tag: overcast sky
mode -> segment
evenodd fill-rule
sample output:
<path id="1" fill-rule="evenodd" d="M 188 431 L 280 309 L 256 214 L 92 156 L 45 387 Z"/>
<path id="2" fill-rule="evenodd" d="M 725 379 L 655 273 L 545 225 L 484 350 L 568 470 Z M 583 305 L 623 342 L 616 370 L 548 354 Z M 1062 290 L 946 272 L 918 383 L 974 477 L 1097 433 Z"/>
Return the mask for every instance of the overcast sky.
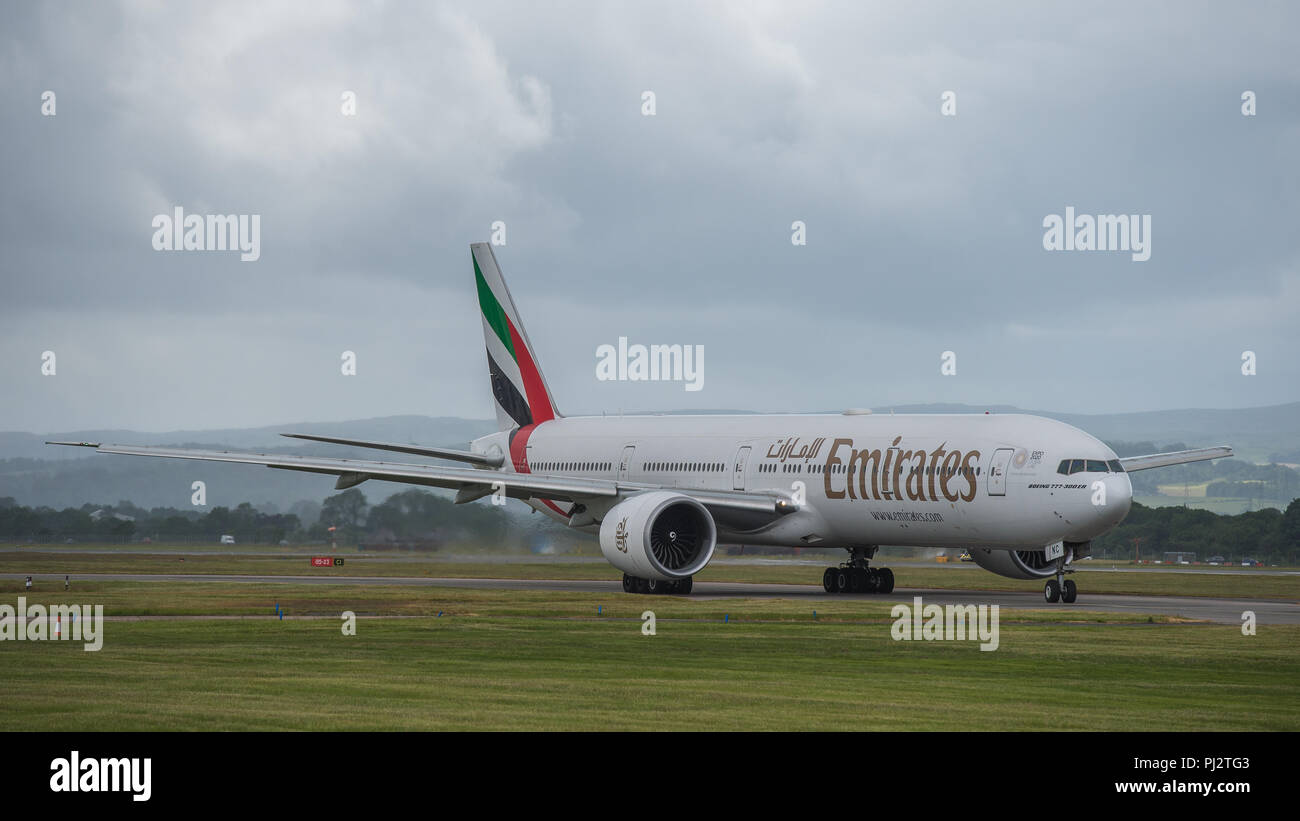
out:
<path id="1" fill-rule="evenodd" d="M 240 427 L 414 413 L 488 418 L 493 415 L 468 245 L 507 225 L 497 255 L 562 412 L 733 408 L 792 412 L 944 401 L 1084 412 L 1251 406 L 1300 400 L 1300 62 L 1295 51 L 1300 5 L 1253 3 L 987 4 L 633 3 L 253 3 L 5 3 L 0 14 L 0 93 L 4 138 L 0 233 L 0 429 L 40 432 L 113 427 L 152 430 Z M 704 346 L 704 390 L 690 393 L 681 382 L 598 382 L 596 350 L 623 335 L 631 342 Z M 155 251 L 153 218 L 179 207 L 187 213 L 261 215 L 261 259 L 243 263 L 236 251 Z M 1138 263 L 1126 252 L 1043 250 L 1045 216 L 1078 213 L 1151 215 L 1151 259 Z M 341 374 L 342 351 L 357 353 L 357 375 Z M 1257 375 L 1241 375 L 1243 351 L 1256 352 Z M 941 375 L 942 352 L 956 353 L 956 375 Z M 807 245 L 791 244 L 793 221 L 805 222 Z M 42 375 L 42 352 L 55 352 L 56 375 Z M 1244 91 L 1255 92 L 1256 116 L 1242 116 Z M 55 116 L 43 116 L 43 91 L 55 92 Z M 941 113 L 944 92 L 955 92 L 956 116 Z M 655 92 L 655 115 L 643 116 L 643 91 Z M 355 93 L 356 115 L 343 114 L 343 92 Z"/>

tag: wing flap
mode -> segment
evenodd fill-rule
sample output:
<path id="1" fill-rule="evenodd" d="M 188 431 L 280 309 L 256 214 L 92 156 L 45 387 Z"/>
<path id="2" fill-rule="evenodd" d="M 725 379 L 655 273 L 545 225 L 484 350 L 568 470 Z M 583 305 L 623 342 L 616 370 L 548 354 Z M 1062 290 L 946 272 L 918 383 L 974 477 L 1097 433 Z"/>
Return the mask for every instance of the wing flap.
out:
<path id="1" fill-rule="evenodd" d="M 503 462 L 502 457 L 453 449 L 360 440 L 306 434 L 282 433 L 284 437 L 364 448 L 381 450 L 453 460 L 489 467 L 499 467 Z"/>

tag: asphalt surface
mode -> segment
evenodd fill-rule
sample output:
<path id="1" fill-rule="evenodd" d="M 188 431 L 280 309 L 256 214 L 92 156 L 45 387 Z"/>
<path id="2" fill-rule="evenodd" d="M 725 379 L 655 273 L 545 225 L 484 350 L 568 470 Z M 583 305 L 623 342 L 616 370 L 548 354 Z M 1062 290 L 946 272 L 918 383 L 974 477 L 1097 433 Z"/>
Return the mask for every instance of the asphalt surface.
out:
<path id="1" fill-rule="evenodd" d="M 1063 613 L 1073 610 L 1129 613 L 1142 620 L 1151 615 L 1169 615 L 1195 620 L 1241 625 L 1244 611 L 1253 611 L 1258 624 L 1300 624 L 1300 604 L 1294 601 L 1108 594 L 1089 594 L 1082 583 L 1077 603 L 1048 605 L 1039 592 L 1024 592 L 898 588 L 890 595 L 829 595 L 818 585 L 695 582 L 692 599 L 767 598 L 806 600 L 810 608 L 826 600 L 857 600 L 888 601 L 911 604 L 914 596 L 921 596 L 926 604 L 986 605 L 1023 609 L 1059 608 Z M 479 589 L 550 591 L 608 594 L 622 593 L 620 581 L 588 580 L 532 580 L 457 578 L 286 575 L 147 574 L 90 574 L 76 574 L 75 581 L 118 581 L 188 583 L 216 582 L 223 583 L 425 586 Z M 36 586 L 33 595 L 45 590 L 62 591 L 63 575 L 33 576 Z M 26 574 L 0 574 L 0 578 L 22 580 Z"/>

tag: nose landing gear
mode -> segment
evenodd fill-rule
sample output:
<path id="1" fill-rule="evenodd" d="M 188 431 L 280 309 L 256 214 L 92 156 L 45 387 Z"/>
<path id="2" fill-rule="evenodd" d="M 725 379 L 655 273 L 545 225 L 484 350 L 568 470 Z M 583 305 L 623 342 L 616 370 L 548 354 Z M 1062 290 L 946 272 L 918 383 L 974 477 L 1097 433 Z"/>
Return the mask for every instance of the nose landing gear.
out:
<path id="1" fill-rule="evenodd" d="M 823 588 L 828 593 L 855 594 L 890 593 L 894 590 L 894 576 L 889 568 L 871 568 L 868 563 L 874 556 L 878 548 L 874 546 L 849 548 L 850 556 L 848 561 L 837 567 L 830 567 L 825 570 L 823 576 Z"/>
<path id="2" fill-rule="evenodd" d="M 1066 567 L 1064 557 L 1056 559 L 1056 578 L 1046 581 L 1044 589 L 1044 597 L 1047 603 L 1074 603 L 1077 598 L 1077 587 L 1074 581 L 1063 578 L 1065 574 L 1075 572 Z"/>

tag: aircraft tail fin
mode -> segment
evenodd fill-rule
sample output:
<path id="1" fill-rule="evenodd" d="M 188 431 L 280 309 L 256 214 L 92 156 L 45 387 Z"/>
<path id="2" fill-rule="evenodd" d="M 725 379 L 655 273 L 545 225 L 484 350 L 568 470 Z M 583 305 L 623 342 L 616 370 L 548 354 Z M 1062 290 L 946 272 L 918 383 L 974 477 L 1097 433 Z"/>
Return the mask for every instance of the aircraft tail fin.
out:
<path id="1" fill-rule="evenodd" d="M 541 423 L 560 416 L 540 368 L 534 351 L 509 292 L 489 243 L 472 243 L 471 248 L 476 283 L 486 345 L 491 387 L 500 430 L 508 430 Z"/>

